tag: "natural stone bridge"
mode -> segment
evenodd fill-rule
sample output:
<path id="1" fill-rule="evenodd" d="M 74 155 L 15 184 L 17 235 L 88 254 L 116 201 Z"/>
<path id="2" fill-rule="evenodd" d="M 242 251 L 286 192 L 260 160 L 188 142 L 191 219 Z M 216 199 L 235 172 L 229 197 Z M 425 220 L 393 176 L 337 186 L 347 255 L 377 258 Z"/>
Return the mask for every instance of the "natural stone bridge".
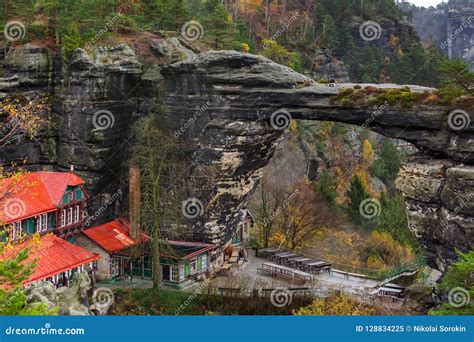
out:
<path id="1" fill-rule="evenodd" d="M 408 110 L 389 105 L 375 116 L 372 108 L 347 108 L 331 104 L 330 97 L 352 84 L 338 84 L 334 87 L 316 83 L 310 79 L 262 57 L 234 52 L 210 52 L 197 55 L 174 40 L 172 44 L 150 41 L 150 49 L 156 55 L 172 55 L 174 49 L 182 49 L 178 55 L 191 57 L 161 69 L 140 63 L 132 49 L 125 45 L 109 48 L 99 48 L 93 56 L 80 49 L 75 52 L 69 64 L 65 64 L 45 49 L 26 45 L 7 55 L 0 55 L 3 77 L 0 81 L 0 98 L 16 93 L 34 94 L 48 86 L 54 101 L 48 129 L 37 140 L 1 149 L 2 162 L 27 160 L 32 169 L 51 169 L 67 170 L 72 162 L 78 172 L 90 180 L 92 194 L 115 194 L 118 187 L 125 191 L 128 186 L 121 179 L 128 159 L 127 150 L 130 127 L 139 116 L 147 113 L 156 98 L 158 89 L 162 91 L 162 104 L 171 118 L 174 135 L 184 141 L 190 164 L 187 196 L 199 199 L 205 208 L 201 216 L 188 220 L 189 229 L 197 239 L 220 244 L 229 240 L 239 218 L 239 212 L 258 185 L 262 175 L 262 168 L 269 162 L 284 131 L 278 125 L 285 125 L 289 114 L 293 119 L 328 120 L 363 126 L 387 136 L 403 139 L 414 144 L 422 153 L 403 166 L 396 185 L 406 198 L 407 212 L 411 228 L 421 242 L 432 266 L 443 270 L 448 260 L 454 258 L 454 249 L 468 250 L 474 247 L 474 190 L 473 124 L 460 131 L 451 130 L 448 124 L 449 108 L 429 106 L 414 106 Z M 98 110 L 111 111 L 114 120 L 107 129 L 99 130 L 94 126 L 93 117 Z M 411 91 L 423 91 L 427 88 L 413 86 Z M 400 87 L 395 85 L 377 85 L 386 88 Z"/>
<path id="2" fill-rule="evenodd" d="M 205 209 L 203 215 L 196 219 L 202 235 L 208 240 L 218 244 L 229 239 L 237 209 L 244 205 L 257 186 L 262 175 L 262 167 L 268 163 L 290 117 L 296 119 L 334 121 L 362 126 L 389 137 L 403 139 L 413 144 L 423 153 L 403 166 L 396 185 L 406 198 L 407 212 L 411 229 L 420 240 L 432 265 L 442 270 L 448 259 L 454 258 L 454 247 L 463 250 L 473 249 L 474 179 L 474 129 L 473 124 L 462 130 L 453 130 L 448 124 L 449 108 L 415 105 L 410 110 L 388 105 L 380 112 L 374 113 L 374 109 L 357 107 L 347 108 L 331 104 L 330 97 L 339 93 L 342 88 L 352 88 L 355 84 L 338 84 L 334 87 L 317 83 L 306 77 L 262 57 L 234 52 L 208 52 L 169 66 L 162 71 L 165 78 L 164 104 L 174 120 L 175 135 L 185 140 L 195 166 L 190 173 L 193 186 L 189 195 L 202 201 Z M 411 85 L 411 91 L 422 92 L 430 89 Z M 398 88 L 402 86 L 382 83 L 378 88 Z"/>

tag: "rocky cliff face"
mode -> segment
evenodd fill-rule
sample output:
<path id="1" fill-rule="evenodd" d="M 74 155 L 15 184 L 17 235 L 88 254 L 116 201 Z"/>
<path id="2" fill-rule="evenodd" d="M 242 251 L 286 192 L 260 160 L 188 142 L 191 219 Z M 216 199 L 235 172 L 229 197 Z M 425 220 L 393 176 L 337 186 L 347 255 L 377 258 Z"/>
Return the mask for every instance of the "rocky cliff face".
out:
<path id="1" fill-rule="evenodd" d="M 430 43 L 441 49 L 447 55 L 451 58 L 462 58 L 468 62 L 471 69 L 474 69 L 474 3 L 471 1 L 455 1 L 451 0 L 448 4 L 441 4 L 435 8 L 418 8 L 413 6 L 408 9 L 413 15 L 413 22 L 422 42 Z"/>
<path id="2" fill-rule="evenodd" d="M 185 114 L 176 123 L 177 127 L 184 125 L 186 118 L 191 117 L 195 107 L 202 107 L 207 103 L 207 109 L 196 124 L 188 127 L 186 139 L 188 145 L 193 146 L 191 157 L 197 164 L 215 167 L 212 179 L 212 191 L 204 185 L 196 187 L 199 191 L 192 194 L 204 203 L 205 210 L 201 218 L 208 238 L 219 244 L 228 237 L 233 208 L 239 208 L 258 184 L 261 168 L 272 156 L 275 146 L 289 119 L 323 120 L 362 125 L 386 136 L 400 138 L 412 143 L 425 154 L 405 165 L 400 177 L 399 187 L 408 199 L 407 208 L 411 227 L 426 248 L 432 266 L 442 269 L 454 255 L 454 247 L 464 250 L 473 249 L 473 239 L 471 233 L 473 209 L 470 199 L 474 194 L 469 179 L 474 173 L 472 154 L 473 125 L 461 132 L 452 130 L 447 123 L 449 110 L 441 107 L 416 106 L 411 109 L 387 108 L 382 115 L 374 115 L 373 110 L 355 107 L 343 108 L 330 104 L 329 98 L 351 84 L 338 84 L 334 87 L 318 84 L 284 67 L 273 63 L 265 58 L 232 52 L 209 52 L 172 65 L 162 70 L 166 81 L 164 104 L 171 112 Z M 205 176 L 197 170 L 192 175 L 199 179 Z M 427 88 L 413 87 L 412 91 L 423 91 Z M 378 85 L 378 87 L 397 87 L 394 85 Z M 440 170 L 435 165 L 447 165 Z M 443 222 L 443 228 L 437 228 Z"/>
<path id="3" fill-rule="evenodd" d="M 444 271 L 446 266 L 455 256 L 455 248 L 466 251 L 474 249 L 474 222 L 473 218 L 474 208 L 474 166 L 459 164 L 447 159 L 434 159 L 428 160 L 422 157 L 415 157 L 403 166 L 397 180 L 397 187 L 405 197 L 408 217 L 411 230 L 421 243 L 430 262 L 432 267 Z"/>
<path id="4" fill-rule="evenodd" d="M 398 185 L 407 198 L 407 211 L 412 229 L 422 242 L 433 265 L 441 269 L 453 256 L 454 247 L 464 250 L 473 248 L 472 232 L 474 211 L 472 204 L 473 160 L 473 124 L 462 131 L 453 131 L 447 124 L 449 109 L 439 107 L 416 106 L 410 109 L 388 108 L 381 114 L 374 114 L 373 109 L 356 107 L 346 108 L 331 104 L 330 97 L 353 84 L 339 84 L 335 87 L 316 83 L 311 79 L 262 57 L 234 52 L 209 52 L 195 55 L 189 50 L 175 41 L 149 45 L 152 53 L 175 60 L 174 56 L 193 56 L 183 61 L 166 66 L 159 72 L 157 67 L 141 64 L 132 49 L 125 45 L 100 49 L 92 56 L 81 50 L 76 51 L 67 65 L 44 50 L 28 46 L 21 49 L 35 65 L 33 73 L 25 70 L 17 57 L 7 54 L 3 61 L 3 84 L 13 77 L 14 81 L 3 95 L 18 92 L 32 96 L 49 84 L 53 100 L 53 110 L 47 127 L 39 140 L 12 147 L 4 151 L 2 159 L 5 163 L 14 158 L 27 157 L 30 167 L 64 169 L 74 163 L 79 173 L 93 182 L 92 193 L 110 196 L 119 189 L 126 190 L 122 175 L 128 159 L 129 131 L 134 121 L 155 105 L 161 106 L 171 115 L 173 136 L 183 141 L 189 162 L 187 196 L 198 199 L 203 207 L 199 215 L 186 221 L 190 235 L 195 239 L 215 243 L 222 247 L 229 239 L 239 219 L 239 212 L 258 185 L 262 175 L 262 169 L 269 161 L 291 118 L 296 119 L 336 121 L 364 126 L 384 135 L 407 140 L 423 151 L 424 155 L 404 166 Z M 423 91 L 427 88 L 413 87 L 412 91 Z M 398 87 L 394 85 L 379 85 L 379 87 Z M 21 65 L 17 70 L 11 65 Z"/>

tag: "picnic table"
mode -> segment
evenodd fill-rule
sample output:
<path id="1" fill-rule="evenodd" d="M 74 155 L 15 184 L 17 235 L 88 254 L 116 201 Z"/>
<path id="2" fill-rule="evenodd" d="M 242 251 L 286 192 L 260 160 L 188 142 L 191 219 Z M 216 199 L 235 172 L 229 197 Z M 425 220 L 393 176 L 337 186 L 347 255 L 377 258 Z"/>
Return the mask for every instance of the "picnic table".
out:
<path id="1" fill-rule="evenodd" d="M 312 281 L 313 279 L 312 275 L 306 272 L 281 265 L 273 263 L 263 263 L 262 268 L 257 270 L 258 272 L 267 274 L 273 277 L 277 277 L 280 276 L 289 279 L 294 279 L 306 281 Z"/>
<path id="2" fill-rule="evenodd" d="M 303 266 L 304 270 L 309 272 L 311 273 L 315 272 L 319 273 L 321 270 L 326 271 L 330 271 L 331 264 L 323 261 L 310 261 L 312 262 L 305 263 Z"/>
<path id="3" fill-rule="evenodd" d="M 262 249 L 257 249 L 256 252 L 257 253 L 256 255 L 257 257 L 260 256 L 260 252 L 262 256 L 267 257 L 270 255 L 274 254 L 280 251 L 278 250 L 280 249 L 273 247 L 270 247 Z"/>
<path id="4" fill-rule="evenodd" d="M 280 253 L 276 254 L 271 257 L 272 260 L 276 260 L 279 263 L 281 263 L 283 259 L 287 259 L 288 258 L 297 256 L 297 254 L 290 252 L 283 252 L 285 253 Z"/>
<path id="5" fill-rule="evenodd" d="M 294 266 L 300 268 L 303 264 L 305 262 L 311 261 L 312 259 L 306 257 L 298 256 L 299 257 L 294 257 L 287 260 L 287 263 L 291 265 L 292 267 Z"/>

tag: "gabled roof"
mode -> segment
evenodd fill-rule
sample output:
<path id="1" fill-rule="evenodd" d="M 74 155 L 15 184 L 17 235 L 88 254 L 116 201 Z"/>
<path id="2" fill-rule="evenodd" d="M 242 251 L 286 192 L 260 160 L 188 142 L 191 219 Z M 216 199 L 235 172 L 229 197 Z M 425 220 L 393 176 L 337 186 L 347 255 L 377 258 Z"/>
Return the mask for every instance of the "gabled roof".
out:
<path id="1" fill-rule="evenodd" d="M 142 232 L 140 239 L 133 239 L 130 234 L 131 227 L 129 221 L 124 218 L 119 218 L 104 224 L 83 230 L 83 233 L 102 248 L 109 253 L 115 253 L 139 244 L 149 240 L 149 236 Z"/>
<path id="2" fill-rule="evenodd" d="M 215 249 L 216 245 L 199 242 L 178 241 L 174 240 L 160 240 L 160 255 L 166 257 L 177 259 L 185 259 L 189 260 L 192 259 L 198 255 L 209 251 Z"/>
<path id="3" fill-rule="evenodd" d="M 20 220 L 40 214 L 56 210 L 60 205 L 63 196 L 68 186 L 75 186 L 85 184 L 84 180 L 71 172 L 67 173 L 63 172 L 50 172 L 40 171 L 26 174 L 16 177 L 0 179 L 0 209 L 0 222 L 5 223 L 9 223 Z"/>
<path id="4" fill-rule="evenodd" d="M 23 263 L 31 262 L 36 259 L 37 264 L 33 274 L 24 282 L 25 285 L 32 282 L 42 280 L 99 259 L 99 255 L 91 252 L 88 250 L 75 245 L 50 233 L 39 238 L 39 242 L 31 242 L 31 239 L 11 247 L 11 249 L 5 249 L 2 255 L 0 253 L 0 259 L 4 260 L 13 258 L 20 251 L 27 247 L 29 248 L 29 256 Z"/>
<path id="5" fill-rule="evenodd" d="M 52 202 L 57 206 L 59 205 L 66 190 L 68 186 L 76 186 L 85 184 L 84 180 L 72 172 L 36 172 L 31 174 L 35 174 L 45 185 L 47 191 Z"/>
<path id="6" fill-rule="evenodd" d="M 248 208 L 243 208 L 245 209 L 242 209 L 243 214 L 244 214 L 243 218 L 245 219 L 246 217 L 250 217 L 253 221 L 254 219 L 254 217 L 251 212 Z"/>

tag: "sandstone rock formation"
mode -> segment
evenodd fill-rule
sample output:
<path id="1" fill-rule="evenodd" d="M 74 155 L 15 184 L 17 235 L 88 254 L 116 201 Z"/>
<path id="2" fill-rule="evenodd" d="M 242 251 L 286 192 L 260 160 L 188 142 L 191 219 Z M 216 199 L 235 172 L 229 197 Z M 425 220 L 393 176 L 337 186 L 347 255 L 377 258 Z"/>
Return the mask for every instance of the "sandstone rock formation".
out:
<path id="1" fill-rule="evenodd" d="M 27 303 L 30 305 L 41 303 L 45 304 L 50 310 L 57 308 L 60 315 L 90 315 L 90 311 L 87 304 L 87 292 L 91 286 L 91 281 L 87 273 L 76 273 L 72 281 L 70 287 L 60 287 L 56 289 L 52 283 L 47 281 L 39 283 L 28 288 L 26 292 L 27 296 Z"/>
<path id="2" fill-rule="evenodd" d="M 297 119 L 334 121 L 364 126 L 386 136 L 403 139 L 414 144 L 424 155 L 406 165 L 400 175 L 399 188 L 407 198 L 407 211 L 412 229 L 425 247 L 431 266 L 441 269 L 454 257 L 454 248 L 465 250 L 472 249 L 474 241 L 471 231 L 473 210 L 472 205 L 473 188 L 470 179 L 474 173 L 473 162 L 473 123 L 463 131 L 455 131 L 448 126 L 449 109 L 440 107 L 415 106 L 409 110 L 390 106 L 379 115 L 374 115 L 373 108 L 342 108 L 331 104 L 329 99 L 341 89 L 355 86 L 351 84 L 322 85 L 262 57 L 232 52 L 208 52 L 169 66 L 162 71 L 165 78 L 164 105 L 169 111 L 176 114 L 175 126 L 177 130 L 192 116 L 196 107 L 203 107 L 206 103 L 206 110 L 186 132 L 184 139 L 192 152 L 190 157 L 196 165 L 190 175 L 196 182 L 189 196 L 199 198 L 205 205 L 204 215 L 195 222 L 204 229 L 198 233 L 218 245 L 230 237 L 229 227 L 233 221 L 236 208 L 240 208 L 258 184 L 261 174 L 261 167 L 266 164 L 273 154 L 276 144 L 290 118 Z M 198 180 L 209 181 L 205 167 L 213 167 L 215 178 L 211 179 L 212 188 Z M 411 86 L 412 91 L 424 91 L 428 88 Z M 373 85 L 388 88 L 400 87 L 395 85 Z M 442 167 L 438 165 L 448 165 L 453 168 Z M 438 228 L 442 222 L 444 227 Z"/>
<path id="3" fill-rule="evenodd" d="M 31 168 L 67 170 L 72 163 L 78 172 L 93 184 L 90 188 L 93 196 L 116 193 L 118 189 L 127 190 L 123 175 L 127 160 L 131 126 L 137 118 L 148 113 L 152 106 L 162 106 L 172 119 L 172 135 L 184 142 L 189 162 L 187 197 L 200 199 L 204 208 L 201 216 L 185 221 L 194 239 L 222 245 L 229 240 L 239 218 L 239 212 L 258 185 L 262 175 L 262 169 L 270 160 L 290 118 L 297 119 L 336 121 L 363 126 L 390 137 L 400 138 L 413 143 L 423 154 L 402 169 L 399 186 L 407 198 L 407 211 L 412 229 L 425 247 L 432 266 L 442 269 L 453 256 L 454 247 L 464 250 L 473 248 L 472 227 L 473 223 L 472 186 L 474 155 L 473 124 L 461 131 L 451 130 L 447 121 L 450 109 L 441 107 L 415 106 L 409 109 L 389 106 L 382 111 L 354 106 L 348 109 L 330 103 L 330 97 L 353 84 L 338 84 L 334 87 L 316 83 L 311 79 L 260 56 L 227 51 L 202 53 L 163 68 L 140 63 L 133 50 L 125 45 L 109 48 L 99 48 L 93 55 L 77 49 L 67 64 L 44 49 L 26 46 L 16 52 L 39 65 L 30 73 L 13 54 L 6 54 L 2 64 L 4 78 L 0 80 L 2 95 L 17 93 L 35 96 L 49 84 L 54 106 L 47 127 L 39 139 L 3 149 L 2 162 L 26 158 Z M 162 45 L 151 44 L 151 50 L 175 60 L 180 54 L 183 58 L 193 53 L 176 40 Z M 411 86 L 412 91 L 426 91 L 423 87 Z M 375 85 L 386 88 L 401 87 L 396 85 Z M 437 228 L 442 221 L 444 228 Z M 104 119 L 99 121 L 97 113 Z"/>

